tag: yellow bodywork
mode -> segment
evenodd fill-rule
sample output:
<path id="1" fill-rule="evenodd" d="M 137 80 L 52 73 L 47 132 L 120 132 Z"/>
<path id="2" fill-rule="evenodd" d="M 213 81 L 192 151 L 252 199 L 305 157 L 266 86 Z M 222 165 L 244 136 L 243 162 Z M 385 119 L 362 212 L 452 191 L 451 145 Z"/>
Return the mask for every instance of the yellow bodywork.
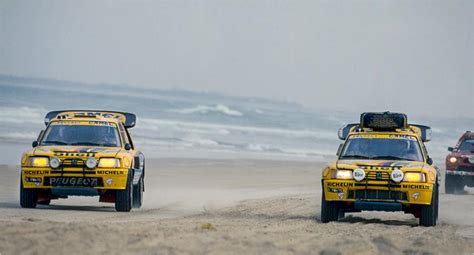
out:
<path id="1" fill-rule="evenodd" d="M 85 181 L 84 177 L 89 177 L 97 178 L 97 185 L 91 185 L 96 183 L 85 183 L 87 187 L 96 189 L 109 190 L 126 189 L 128 172 L 132 167 L 134 157 L 138 151 L 133 149 L 127 150 L 124 147 L 125 143 L 124 130 L 122 126 L 122 130 L 118 129 L 121 142 L 121 147 L 105 147 L 83 146 L 39 146 L 24 153 L 21 160 L 21 169 L 22 183 L 25 188 L 36 188 L 43 189 L 54 188 L 46 180 L 54 180 L 58 177 L 75 177 L 74 182 L 81 183 Z M 108 125 L 118 127 L 123 120 L 123 116 L 95 116 L 94 118 L 82 117 L 76 117 L 73 112 L 65 114 L 63 118 L 51 120 L 50 125 Z M 57 158 L 62 162 L 67 164 L 58 169 L 54 169 L 48 166 L 44 167 L 30 166 L 30 159 L 31 157 Z M 109 158 L 118 159 L 120 163 L 114 167 L 88 169 L 85 165 L 86 160 L 90 157 L 95 157 L 98 162 L 102 158 Z M 70 163 L 74 161 L 75 164 Z"/>
<path id="2" fill-rule="evenodd" d="M 425 205 L 431 204 L 433 192 L 433 187 L 437 182 L 437 171 L 435 167 L 423 161 L 371 160 L 338 160 L 324 167 L 322 174 L 323 186 L 326 201 L 335 201 L 346 202 L 350 204 L 358 200 L 382 202 L 398 202 L 405 206 L 412 204 Z M 411 130 L 398 130 L 390 132 L 386 132 L 360 131 L 356 132 L 352 131 L 348 136 L 360 136 L 366 138 L 384 138 L 393 139 L 408 138 L 418 141 L 422 150 L 423 158 L 426 160 L 428 156 L 420 137 L 419 129 L 410 126 Z M 422 173 L 425 177 L 425 182 L 409 182 L 403 181 L 399 183 L 395 183 L 390 179 L 390 175 L 395 168 L 401 171 L 406 175 L 406 173 Z M 370 176 L 375 178 L 366 178 L 360 182 L 353 179 L 342 180 L 334 178 L 334 172 L 338 170 L 347 170 L 352 171 L 356 169 L 360 169 L 364 170 L 366 176 Z M 388 199 L 366 199 L 368 194 L 376 195 L 378 197 L 385 197 Z"/>

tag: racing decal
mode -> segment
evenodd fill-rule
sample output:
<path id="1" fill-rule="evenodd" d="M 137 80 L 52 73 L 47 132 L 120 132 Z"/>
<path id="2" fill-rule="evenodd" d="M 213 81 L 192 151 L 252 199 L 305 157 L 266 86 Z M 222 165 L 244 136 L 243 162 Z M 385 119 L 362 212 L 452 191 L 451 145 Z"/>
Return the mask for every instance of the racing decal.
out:
<path id="1" fill-rule="evenodd" d="M 85 153 L 79 152 L 81 153 L 69 152 L 55 152 L 54 154 L 55 156 L 76 157 L 90 157 L 95 155 L 95 153 Z"/>
<path id="2" fill-rule="evenodd" d="M 425 190 L 430 190 L 430 186 L 429 185 L 413 184 L 402 184 L 402 188 L 408 189 Z"/>
<path id="3" fill-rule="evenodd" d="M 46 177 L 45 180 L 45 185 L 49 185 L 55 187 L 59 186 L 74 187 L 92 187 L 103 186 L 101 178 L 89 177 Z"/>
<path id="4" fill-rule="evenodd" d="M 338 182 L 329 182 L 327 183 L 328 187 L 354 187 L 354 183 Z"/>
<path id="5" fill-rule="evenodd" d="M 50 171 L 48 170 L 23 170 L 23 173 L 29 175 L 37 175 L 46 174 L 50 174 Z"/>
<path id="6" fill-rule="evenodd" d="M 343 190 L 338 188 L 328 188 L 328 192 L 335 193 L 339 193 L 343 192 Z"/>
<path id="7" fill-rule="evenodd" d="M 95 172 L 97 173 L 95 174 L 110 175 L 123 175 L 127 173 L 123 170 L 99 170 Z"/>
<path id="8" fill-rule="evenodd" d="M 414 136 L 403 134 L 392 134 L 388 136 L 390 137 L 388 138 L 397 139 L 407 139 L 416 141 L 417 140 Z"/>
<path id="9" fill-rule="evenodd" d="M 42 182 L 42 178 L 40 177 L 25 177 L 25 181 L 27 182 L 40 183 Z"/>

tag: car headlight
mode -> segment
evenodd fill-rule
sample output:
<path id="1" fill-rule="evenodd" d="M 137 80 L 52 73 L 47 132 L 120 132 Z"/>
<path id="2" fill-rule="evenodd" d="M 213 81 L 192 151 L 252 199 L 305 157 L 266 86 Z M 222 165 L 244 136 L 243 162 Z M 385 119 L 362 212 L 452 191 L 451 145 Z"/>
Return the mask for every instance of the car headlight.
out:
<path id="1" fill-rule="evenodd" d="M 48 167 L 49 165 L 49 158 L 47 157 L 30 157 L 29 160 L 29 166 L 36 167 Z"/>
<path id="2" fill-rule="evenodd" d="M 409 173 L 405 173 L 405 175 L 403 181 L 408 182 L 426 182 L 426 178 L 424 173 L 420 173 L 408 172 Z"/>
<path id="3" fill-rule="evenodd" d="M 333 174 L 333 178 L 337 179 L 341 179 L 346 180 L 353 179 L 353 174 L 352 170 L 336 170 Z"/>
<path id="4" fill-rule="evenodd" d="M 457 158 L 456 157 L 452 157 L 449 159 L 450 163 L 454 163 L 453 164 L 457 162 Z"/>
<path id="5" fill-rule="evenodd" d="M 95 157 L 89 157 L 86 161 L 86 166 L 90 169 L 92 169 L 96 167 L 97 165 L 97 161 Z"/>
<path id="6" fill-rule="evenodd" d="M 401 170 L 397 169 L 393 170 L 390 176 L 393 181 L 398 183 L 402 181 L 404 178 L 404 174 Z"/>
<path id="7" fill-rule="evenodd" d="M 120 163 L 119 159 L 115 158 L 101 158 L 99 161 L 98 167 L 101 168 L 115 168 L 120 167 Z"/>
<path id="8" fill-rule="evenodd" d="M 365 179 L 366 175 L 364 169 L 358 168 L 353 171 L 353 178 L 357 181 L 361 181 Z"/>
<path id="9" fill-rule="evenodd" d="M 60 166 L 61 162 L 59 158 L 55 157 L 51 158 L 49 161 L 49 165 L 53 168 L 58 168 Z"/>

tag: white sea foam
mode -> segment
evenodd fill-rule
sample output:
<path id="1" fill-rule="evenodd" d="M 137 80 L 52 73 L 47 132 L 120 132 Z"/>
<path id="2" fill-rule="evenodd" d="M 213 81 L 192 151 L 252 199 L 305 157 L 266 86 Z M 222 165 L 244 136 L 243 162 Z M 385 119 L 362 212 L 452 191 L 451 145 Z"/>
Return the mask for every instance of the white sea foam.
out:
<path id="1" fill-rule="evenodd" d="M 226 106 L 221 104 L 216 104 L 218 105 L 211 106 L 203 105 L 199 105 L 193 108 L 189 108 L 172 110 L 170 111 L 176 112 L 182 114 L 192 114 L 197 113 L 201 114 L 214 113 L 218 113 L 230 116 L 235 116 L 239 117 L 244 115 L 240 112 L 236 110 L 230 109 L 230 108 Z"/>
<path id="2" fill-rule="evenodd" d="M 36 134 L 33 132 L 10 132 L 6 133 L 0 134 L 0 139 L 5 140 L 20 140 L 18 139 L 25 140 L 32 140 L 36 138 L 37 134 Z"/>
<path id="3" fill-rule="evenodd" d="M 336 138 L 335 132 L 331 132 L 323 130 L 310 130 L 306 129 L 304 130 L 263 127 L 245 126 L 220 124 L 216 124 L 196 122 L 192 122 L 169 120 L 162 120 L 156 119 L 144 118 L 139 121 L 136 129 L 143 129 L 153 131 L 161 131 L 172 130 L 178 132 L 204 134 L 227 134 L 234 133 L 255 134 L 277 136 L 289 138 L 310 138 L 314 139 L 337 140 Z"/>
<path id="4" fill-rule="evenodd" d="M 0 107 L 0 119 L 2 122 L 17 123 L 41 123 L 45 114 L 46 110 L 41 108 L 33 108 L 24 106 L 22 107 Z"/>

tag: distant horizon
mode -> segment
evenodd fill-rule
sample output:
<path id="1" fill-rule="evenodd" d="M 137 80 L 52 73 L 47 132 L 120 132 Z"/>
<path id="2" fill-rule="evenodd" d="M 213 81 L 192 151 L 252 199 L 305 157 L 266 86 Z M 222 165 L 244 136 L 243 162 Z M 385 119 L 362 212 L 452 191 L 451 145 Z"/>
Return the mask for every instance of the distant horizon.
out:
<path id="1" fill-rule="evenodd" d="M 71 84 L 71 85 L 75 83 L 91 87 L 99 85 L 113 87 L 138 88 L 152 91 L 183 92 L 187 92 L 195 94 L 203 94 L 211 96 L 241 99 L 259 100 L 283 104 L 287 104 L 302 108 L 303 110 L 319 112 L 327 112 L 327 110 L 312 107 L 300 102 L 264 97 L 256 96 L 246 96 L 230 94 L 224 92 L 211 90 L 203 91 L 196 90 L 179 87 L 160 88 L 145 86 L 142 84 L 110 83 L 98 83 L 77 81 L 43 77 L 30 77 L 11 74 L 0 73 L 0 77 L 7 77 L 16 79 L 35 80 L 62 82 Z M 334 113 L 347 115 L 354 114 L 358 116 L 363 112 L 383 112 L 387 111 L 394 112 L 401 112 L 409 114 L 409 116 L 421 117 L 425 116 L 430 118 L 449 119 L 454 119 L 460 116 L 433 114 L 416 113 L 399 111 L 392 109 L 375 110 L 371 109 L 364 111 L 360 111 L 352 109 L 344 111 L 338 110 L 333 110 Z M 472 119 L 474 125 L 474 117 L 469 114 L 461 117 L 465 118 Z M 33 85 L 42 85 L 40 84 L 30 84 Z M 47 86 L 52 84 L 44 84 Z"/>

